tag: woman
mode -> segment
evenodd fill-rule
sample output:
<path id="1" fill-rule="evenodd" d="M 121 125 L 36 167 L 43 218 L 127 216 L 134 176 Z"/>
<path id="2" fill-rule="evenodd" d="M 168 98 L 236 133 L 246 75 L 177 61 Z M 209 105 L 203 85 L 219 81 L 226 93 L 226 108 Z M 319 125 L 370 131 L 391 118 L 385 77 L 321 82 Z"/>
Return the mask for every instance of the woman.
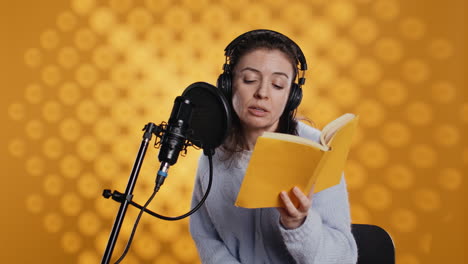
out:
<path id="1" fill-rule="evenodd" d="M 233 206 L 253 148 L 258 137 L 265 131 L 272 131 L 299 135 L 317 141 L 320 135 L 319 131 L 295 120 L 295 111 L 302 97 L 301 87 L 305 80 L 303 74 L 307 67 L 304 56 L 298 46 L 288 38 L 280 33 L 268 30 L 254 30 L 237 37 L 226 49 L 226 62 L 223 73 L 218 80 L 218 86 L 232 103 L 234 113 L 233 128 L 223 146 L 218 148 L 213 159 L 213 186 L 204 206 L 190 218 L 190 232 L 196 244 L 203 263 L 356 263 L 357 255 L 356 245 L 350 229 L 349 205 L 344 176 L 339 184 L 315 194 L 306 195 L 297 187 L 293 189 L 293 193 L 301 203 L 297 208 L 292 204 L 291 199 L 285 192 L 279 194 L 285 206 L 280 208 L 247 209 Z M 208 160 L 203 155 L 200 159 L 193 196 L 193 204 L 197 204 L 207 187 L 209 171 Z"/>

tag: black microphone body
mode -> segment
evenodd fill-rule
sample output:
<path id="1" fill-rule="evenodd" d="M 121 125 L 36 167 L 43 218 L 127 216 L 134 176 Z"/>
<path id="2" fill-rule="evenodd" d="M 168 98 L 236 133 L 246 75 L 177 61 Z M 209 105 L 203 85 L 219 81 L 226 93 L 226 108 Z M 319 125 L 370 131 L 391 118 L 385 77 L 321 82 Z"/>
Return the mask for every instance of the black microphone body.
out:
<path id="1" fill-rule="evenodd" d="M 186 143 L 188 130 L 192 115 L 193 106 L 189 99 L 182 96 L 177 96 L 174 102 L 174 106 L 171 113 L 166 130 L 161 139 L 161 146 L 158 158 L 161 163 L 160 168 L 157 174 L 156 183 L 157 190 L 163 184 L 170 166 L 174 165 L 177 161 L 180 152 L 184 147 Z"/>

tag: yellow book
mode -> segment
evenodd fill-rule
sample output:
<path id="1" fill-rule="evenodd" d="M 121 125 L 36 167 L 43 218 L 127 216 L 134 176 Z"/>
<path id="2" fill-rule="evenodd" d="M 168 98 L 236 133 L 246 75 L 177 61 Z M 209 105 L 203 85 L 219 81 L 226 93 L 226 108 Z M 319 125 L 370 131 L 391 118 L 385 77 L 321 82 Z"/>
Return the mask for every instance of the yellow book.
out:
<path id="1" fill-rule="evenodd" d="M 305 194 L 309 193 L 314 184 L 314 193 L 319 192 L 334 185 L 339 184 L 344 167 L 351 145 L 352 138 L 357 126 L 358 117 L 348 113 L 332 121 L 323 128 L 319 142 L 296 136 L 287 134 L 267 132 L 257 139 L 250 161 L 235 204 L 236 206 L 248 208 L 279 207 L 283 206 L 278 194 L 282 191 L 291 191 L 294 186 L 298 186 Z M 297 205 L 293 194 L 289 194 L 293 201 Z"/>

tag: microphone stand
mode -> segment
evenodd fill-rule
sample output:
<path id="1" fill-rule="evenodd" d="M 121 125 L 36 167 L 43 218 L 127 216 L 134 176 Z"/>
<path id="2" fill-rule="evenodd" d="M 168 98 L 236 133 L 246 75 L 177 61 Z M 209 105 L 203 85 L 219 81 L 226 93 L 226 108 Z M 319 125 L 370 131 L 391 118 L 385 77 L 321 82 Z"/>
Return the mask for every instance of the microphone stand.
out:
<path id="1" fill-rule="evenodd" d="M 113 225 L 113 226 L 104 255 L 102 259 L 101 264 L 109 264 L 113 252 L 127 209 L 130 203 L 131 204 L 133 196 L 133 192 L 140 170 L 142 164 L 148 147 L 149 142 L 151 141 L 152 134 L 159 135 L 162 129 L 158 126 L 153 123 L 148 123 L 143 129 L 144 133 L 142 141 L 135 161 L 133 166 L 121 204 Z"/>

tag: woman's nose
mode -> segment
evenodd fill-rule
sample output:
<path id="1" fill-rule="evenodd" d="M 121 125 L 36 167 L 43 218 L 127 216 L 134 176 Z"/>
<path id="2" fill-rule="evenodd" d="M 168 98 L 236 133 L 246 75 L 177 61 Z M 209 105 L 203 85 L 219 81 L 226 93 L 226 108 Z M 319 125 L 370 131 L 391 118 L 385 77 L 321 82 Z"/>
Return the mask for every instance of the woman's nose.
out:
<path id="1" fill-rule="evenodd" d="M 261 99 L 268 98 L 268 88 L 266 82 L 261 82 L 254 95 L 257 98 Z"/>

